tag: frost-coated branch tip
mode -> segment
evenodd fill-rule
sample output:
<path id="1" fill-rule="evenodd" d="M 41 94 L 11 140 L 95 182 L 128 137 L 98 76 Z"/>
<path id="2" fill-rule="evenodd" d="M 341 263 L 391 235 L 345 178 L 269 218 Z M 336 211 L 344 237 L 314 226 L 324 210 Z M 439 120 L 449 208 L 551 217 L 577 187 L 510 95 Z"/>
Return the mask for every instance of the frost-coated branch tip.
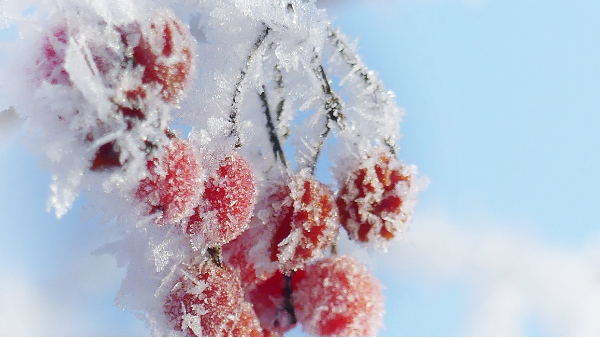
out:
<path id="1" fill-rule="evenodd" d="M 239 98 L 242 93 L 243 82 L 246 78 L 249 67 L 254 58 L 256 53 L 263 44 L 268 34 L 272 29 L 263 23 L 263 30 L 255 41 L 251 50 L 247 57 L 235 86 L 234 94 L 233 95 L 229 120 L 232 124 L 232 129 L 230 135 L 236 138 L 235 148 L 239 148 L 242 146 L 238 123 L 239 121 Z"/>
<path id="2" fill-rule="evenodd" d="M 266 89 L 263 85 L 262 91 L 259 95 L 263 106 L 263 111 L 266 118 L 267 123 L 266 127 L 269 134 L 269 139 L 271 143 L 275 159 L 281 161 L 285 168 L 287 165 L 284 152 L 281 144 L 275 127 L 273 123 L 266 94 Z M 280 108 L 279 106 L 283 104 L 283 101 L 281 101 L 278 106 L 278 113 Z"/>
<path id="3" fill-rule="evenodd" d="M 320 64 L 313 69 L 315 75 L 321 84 L 322 91 L 324 95 L 324 108 L 326 115 L 326 119 L 322 131 L 319 136 L 317 145 L 314 150 L 314 155 L 307 165 L 311 168 L 311 172 L 314 173 L 325 142 L 332 128 L 332 123 L 340 129 L 344 129 L 344 116 L 342 113 L 342 104 L 340 99 L 336 93 L 332 89 L 328 78 L 324 69 L 323 65 Z"/>

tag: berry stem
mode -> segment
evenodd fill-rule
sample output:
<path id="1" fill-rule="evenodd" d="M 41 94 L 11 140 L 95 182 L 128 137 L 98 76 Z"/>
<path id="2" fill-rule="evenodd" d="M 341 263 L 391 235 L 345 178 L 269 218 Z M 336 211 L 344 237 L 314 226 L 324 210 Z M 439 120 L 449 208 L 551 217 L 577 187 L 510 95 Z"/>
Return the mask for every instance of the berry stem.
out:
<path id="1" fill-rule="evenodd" d="M 276 114 L 278 126 L 280 125 L 281 119 L 283 112 L 285 104 L 285 98 L 283 94 L 284 85 L 283 81 L 283 77 L 280 66 L 278 64 L 275 68 L 276 75 L 275 80 L 277 84 L 277 92 L 279 95 L 279 102 L 277 106 Z M 282 136 L 284 141 L 289 138 L 289 128 L 288 126 Z"/>
<path id="2" fill-rule="evenodd" d="M 286 312 L 290 315 L 291 319 L 291 324 L 293 325 L 297 323 L 297 319 L 295 313 L 292 300 L 292 291 L 293 293 L 292 284 L 292 276 L 293 272 L 289 272 L 291 273 L 285 275 L 284 278 L 285 285 L 283 291 L 283 307 Z"/>
<path id="3" fill-rule="evenodd" d="M 207 251 L 212 261 L 219 267 L 223 267 L 222 260 L 222 251 L 221 247 L 215 247 L 213 248 L 208 248 Z"/>
<path id="4" fill-rule="evenodd" d="M 320 156 L 325 142 L 332 128 L 330 122 L 335 122 L 340 129 L 344 128 L 343 122 L 344 116 L 342 113 L 342 105 L 340 99 L 332 89 L 330 83 L 323 66 L 320 64 L 313 69 L 316 76 L 320 81 L 322 86 L 322 91 L 325 95 L 324 104 L 327 119 L 323 129 L 319 135 L 318 144 L 315 150 L 313 158 L 309 163 L 311 169 L 311 173 L 315 173 L 316 164 Z"/>
<path id="5" fill-rule="evenodd" d="M 372 92 L 373 100 L 376 104 L 380 102 L 387 106 L 394 105 L 381 82 L 374 73 L 369 71 L 368 69 L 344 39 L 335 30 L 328 26 L 328 39 L 330 43 L 342 57 L 346 64 L 351 67 L 353 73 L 362 78 L 365 88 L 375 88 L 368 90 Z M 396 144 L 392 137 L 385 135 L 384 140 L 385 143 L 389 148 L 392 154 L 396 155 Z"/>
<path id="6" fill-rule="evenodd" d="M 332 255 L 336 255 L 338 254 L 337 239 L 331 244 L 330 248 L 331 252 Z"/>
<path id="7" fill-rule="evenodd" d="M 230 135 L 236 138 L 235 148 L 239 148 L 242 146 L 241 141 L 240 133 L 238 128 L 239 112 L 239 97 L 242 92 L 242 84 L 247 74 L 250 65 L 256 53 L 263 43 L 271 29 L 263 23 L 264 29 L 258 37 L 254 44 L 253 48 L 246 59 L 245 64 L 236 83 L 235 90 L 233 96 L 229 120 L 233 124 L 232 129 Z"/>
<path id="8" fill-rule="evenodd" d="M 282 147 L 274 125 L 272 120 L 268 102 L 266 94 L 266 89 L 263 85 L 262 91 L 259 95 L 264 109 L 263 109 L 267 122 L 266 126 L 269 134 L 269 139 L 271 143 L 274 154 L 275 160 L 279 159 L 286 169 L 287 165 L 284 152 Z M 280 104 L 282 105 L 283 100 Z"/>

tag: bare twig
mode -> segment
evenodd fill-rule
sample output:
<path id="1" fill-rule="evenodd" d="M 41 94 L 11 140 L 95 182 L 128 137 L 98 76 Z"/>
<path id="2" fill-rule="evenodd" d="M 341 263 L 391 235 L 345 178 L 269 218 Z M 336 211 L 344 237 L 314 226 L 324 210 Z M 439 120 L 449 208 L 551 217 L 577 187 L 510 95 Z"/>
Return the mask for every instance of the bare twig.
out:
<path id="1" fill-rule="evenodd" d="M 222 260 L 222 251 L 221 247 L 215 247 L 213 248 L 208 248 L 207 252 L 208 252 L 210 258 L 217 266 L 222 267 L 223 267 Z"/>
<path id="2" fill-rule="evenodd" d="M 241 72 L 235 87 L 235 91 L 234 91 L 229 119 L 233 126 L 230 135 L 236 138 L 235 148 L 241 148 L 241 140 L 238 123 L 239 117 L 239 97 L 242 92 L 242 84 L 247 74 L 250 64 L 256 53 L 266 38 L 271 29 L 267 26 L 263 24 L 264 28 L 260 35 L 258 37 L 254 44 L 253 48 L 246 59 L 245 65 Z"/>
<path id="3" fill-rule="evenodd" d="M 284 166 L 287 167 L 287 165 L 284 152 L 278 136 L 274 125 L 272 119 L 266 94 L 266 90 L 265 86 L 262 87 L 263 91 L 259 95 L 262 102 L 263 107 L 263 111 L 265 115 L 267 122 L 266 126 L 269 134 L 269 139 L 271 143 L 274 154 L 275 159 L 279 159 Z"/>
<path id="4" fill-rule="evenodd" d="M 309 165 L 310 165 L 312 173 L 314 173 L 319 156 L 320 157 L 325 141 L 327 138 L 332 127 L 331 122 L 337 124 L 338 128 L 343 129 L 344 125 L 343 122 L 342 105 L 340 100 L 336 93 L 332 89 L 330 85 L 329 80 L 323 67 L 320 63 L 318 66 L 313 69 L 316 76 L 321 82 L 322 90 L 325 96 L 324 106 L 326 114 L 326 122 L 322 131 L 319 136 L 317 147 L 315 149 L 315 153 L 312 160 Z"/>
<path id="5" fill-rule="evenodd" d="M 293 289 L 292 288 L 292 271 L 290 274 L 286 274 L 284 278 L 285 280 L 285 284 L 283 292 L 283 296 L 284 300 L 283 302 L 283 306 L 286 312 L 290 315 L 291 319 L 291 324 L 296 324 L 297 320 L 294 309 L 293 305 L 292 296 Z"/>
<path id="6" fill-rule="evenodd" d="M 276 76 L 275 80 L 280 97 L 280 100 L 277 106 L 276 114 L 278 126 L 280 126 L 282 116 L 285 105 L 285 98 L 282 93 L 284 87 L 283 78 L 279 65 L 275 67 Z M 289 136 L 289 128 L 286 128 L 285 132 L 283 132 L 282 136 L 285 142 Z"/>
<path id="7" fill-rule="evenodd" d="M 335 48 L 342 58 L 351 68 L 353 72 L 363 80 L 365 84 L 365 88 L 373 88 L 375 89 L 370 89 L 373 93 L 374 100 L 376 103 L 381 102 L 386 105 L 393 105 L 388 94 L 378 78 L 371 72 L 368 69 L 351 48 L 343 39 L 341 39 L 336 31 L 330 27 L 328 27 L 328 40 Z M 389 135 L 384 140 L 385 143 L 389 148 L 393 155 L 396 153 L 396 144 Z"/>

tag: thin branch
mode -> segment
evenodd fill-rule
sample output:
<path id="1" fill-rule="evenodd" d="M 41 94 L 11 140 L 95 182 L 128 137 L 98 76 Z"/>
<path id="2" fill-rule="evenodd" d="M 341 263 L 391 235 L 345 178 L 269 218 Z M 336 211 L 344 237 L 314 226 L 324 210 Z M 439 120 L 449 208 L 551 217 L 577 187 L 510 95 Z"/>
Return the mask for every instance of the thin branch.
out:
<path id="1" fill-rule="evenodd" d="M 242 84 L 245 79 L 252 60 L 258 50 L 263 43 L 271 29 L 263 23 L 264 29 L 258 37 L 254 44 L 253 48 L 246 59 L 245 65 L 241 72 L 237 82 L 235 86 L 235 90 L 233 96 L 229 118 L 229 121 L 233 124 L 232 129 L 230 135 L 236 138 L 235 148 L 239 148 L 242 146 L 238 123 L 239 119 L 239 97 L 242 92 Z"/>
<path id="2" fill-rule="evenodd" d="M 359 59 L 354 53 L 351 48 L 346 42 L 340 39 L 336 31 L 335 31 L 330 27 L 328 27 L 328 37 L 330 42 L 336 49 L 340 53 L 344 60 L 364 81 L 367 86 L 375 85 L 378 91 L 385 90 L 382 88 L 380 88 L 379 83 L 375 83 L 366 67 Z"/>
<path id="3" fill-rule="evenodd" d="M 311 172 L 314 173 L 319 156 L 320 157 L 325 141 L 327 138 L 332 127 L 331 122 L 337 124 L 338 128 L 343 129 L 344 127 L 343 121 L 344 117 L 342 113 L 342 105 L 340 100 L 336 93 L 332 89 L 330 85 L 329 80 L 322 65 L 319 64 L 314 70 L 316 77 L 320 80 L 325 99 L 324 106 L 326 113 L 326 122 L 324 127 L 319 136 L 318 142 L 313 159 L 310 161 Z"/>
<path id="4" fill-rule="evenodd" d="M 334 256 L 338 254 L 338 246 L 337 241 L 338 243 L 338 238 L 336 238 L 334 242 L 333 242 L 330 247 L 331 253 Z"/>
<path id="5" fill-rule="evenodd" d="M 213 248 L 208 248 L 207 252 L 208 252 L 210 258 L 217 266 L 222 267 L 223 267 L 222 258 L 222 251 L 221 247 L 215 247 Z"/>
<path id="6" fill-rule="evenodd" d="M 283 307 L 285 311 L 289 314 L 291 318 L 290 320 L 292 325 L 297 323 L 297 319 L 295 313 L 293 305 L 292 296 L 293 291 L 292 286 L 292 272 L 285 275 L 284 280 L 285 280 L 285 284 L 283 292 Z"/>
<path id="7" fill-rule="evenodd" d="M 373 93 L 376 102 L 381 100 L 386 105 L 392 105 L 389 95 L 387 95 L 385 89 L 378 78 L 373 75 L 345 41 L 339 37 L 337 32 L 329 26 L 328 29 L 328 38 L 330 42 L 340 54 L 345 62 L 349 65 L 354 73 L 361 78 L 365 84 L 365 88 L 374 87 Z M 385 144 L 389 147 L 392 154 L 396 154 L 396 145 L 389 136 L 384 139 Z"/>
<path id="8" fill-rule="evenodd" d="M 285 274 L 284 277 L 284 286 L 282 292 L 283 302 L 282 300 L 281 307 L 277 307 L 276 314 L 276 318 L 273 324 L 277 328 L 281 327 L 279 326 L 287 327 L 290 325 L 295 325 L 298 321 L 295 313 L 293 301 L 292 277 L 294 272 L 292 271 Z M 286 322 L 280 322 L 280 319 L 285 319 L 280 316 L 284 310 L 288 317 Z"/>
<path id="9" fill-rule="evenodd" d="M 267 122 L 266 126 L 269 134 L 269 139 L 271 143 L 275 159 L 279 159 L 284 166 L 287 167 L 287 165 L 284 152 L 271 117 L 269 106 L 266 94 L 266 89 L 263 84 L 262 91 L 259 95 L 262 102 L 263 107 L 263 111 L 265 115 Z"/>
<path id="10" fill-rule="evenodd" d="M 395 144 L 391 139 L 390 137 L 386 137 L 384 141 L 386 145 L 387 145 L 389 149 L 391 154 L 395 156 L 396 154 L 396 148 Z"/>
<path id="11" fill-rule="evenodd" d="M 278 64 L 275 68 L 276 75 L 275 80 L 277 86 L 277 90 L 280 96 L 280 100 L 277 106 L 276 114 L 278 125 L 279 127 L 281 124 L 281 120 L 283 112 L 285 105 L 285 98 L 282 93 L 284 87 L 283 76 L 280 68 Z M 289 126 L 285 131 L 282 136 L 285 142 L 289 137 Z"/>

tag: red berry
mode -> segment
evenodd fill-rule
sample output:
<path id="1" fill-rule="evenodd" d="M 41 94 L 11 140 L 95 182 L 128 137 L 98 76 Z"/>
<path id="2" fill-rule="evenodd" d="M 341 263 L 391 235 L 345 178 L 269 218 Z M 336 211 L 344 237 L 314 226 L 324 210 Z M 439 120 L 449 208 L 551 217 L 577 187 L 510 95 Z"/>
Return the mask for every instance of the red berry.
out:
<path id="1" fill-rule="evenodd" d="M 231 336 L 236 337 L 263 337 L 263 331 L 260 325 L 259 321 L 251 303 L 247 302 L 243 302 L 239 320 L 231 332 Z"/>
<path id="2" fill-rule="evenodd" d="M 190 217 L 187 227 L 187 233 L 202 236 L 203 244 L 209 247 L 220 246 L 234 239 L 247 229 L 255 202 L 255 188 L 253 171 L 249 163 L 237 153 L 233 153 L 220 162 L 218 168 L 208 178 L 204 184 L 204 193 L 199 205 L 195 209 L 195 213 Z"/>
<path id="3" fill-rule="evenodd" d="M 193 39 L 188 27 L 180 21 L 169 11 L 164 10 L 154 13 L 149 32 L 141 36 L 132 50 L 133 65 L 144 67 L 142 78 L 142 84 L 158 84 L 164 102 L 174 103 L 178 102 L 189 85 L 189 80 L 193 62 Z M 139 34 L 139 28 L 129 28 L 122 33 L 122 39 L 128 47 L 132 34 Z"/>
<path id="4" fill-rule="evenodd" d="M 275 331 L 271 331 L 266 329 L 263 329 L 263 337 L 280 337 L 283 335 Z"/>
<path id="5" fill-rule="evenodd" d="M 339 226 L 337 209 L 332 192 L 327 186 L 319 182 L 307 171 L 303 171 L 291 177 L 286 184 L 278 186 L 273 194 L 268 198 L 271 209 L 271 218 L 269 222 L 272 226 L 274 233 L 270 243 L 269 253 L 271 261 L 279 261 L 280 269 L 285 272 L 300 268 L 307 262 L 321 257 L 324 251 L 336 238 Z"/>
<path id="6" fill-rule="evenodd" d="M 244 300 L 243 293 L 238 277 L 231 268 L 217 266 L 212 260 L 208 260 L 200 266 L 193 266 L 187 269 L 179 279 L 166 298 L 163 310 L 173 329 L 182 332 L 187 336 L 229 336 L 236 332 L 246 332 L 250 333 L 258 331 L 255 315 L 252 310 L 251 305 Z"/>
<path id="7" fill-rule="evenodd" d="M 96 171 L 109 169 L 122 166 L 120 159 L 120 148 L 114 141 L 101 145 L 96 152 L 91 164 L 90 169 Z"/>
<path id="8" fill-rule="evenodd" d="M 295 312 L 298 320 L 303 325 L 303 330 L 312 335 L 319 336 L 375 336 L 383 324 L 384 302 L 381 285 L 375 277 L 371 275 L 367 268 L 362 265 L 350 256 L 335 256 L 325 258 L 307 266 L 304 278 L 297 283 L 293 292 Z"/>
<path id="9" fill-rule="evenodd" d="M 128 132 L 136 133 L 135 127 L 151 114 L 156 120 L 150 121 L 149 126 L 155 125 L 163 128 L 167 110 L 148 103 L 153 99 L 148 96 L 150 87 L 159 91 L 159 99 L 169 103 L 176 103 L 189 85 L 193 59 L 193 39 L 185 25 L 179 21 L 168 11 L 160 11 L 155 14 L 151 23 L 143 32 L 137 22 L 124 27 L 111 27 L 121 33 L 122 49 L 109 48 L 106 41 L 88 40 L 92 59 L 87 62 L 92 62 L 99 71 L 106 88 L 114 88 L 110 98 L 114 106 L 114 115 L 124 120 Z M 44 37 L 36 71 L 40 81 L 46 81 L 52 84 L 72 85 L 70 78 L 64 67 L 66 52 L 69 39 L 74 33 L 63 23 L 57 25 Z M 121 148 L 131 146 L 130 141 L 126 144 L 120 139 L 102 144 L 97 148 L 90 166 L 90 170 L 104 170 L 123 167 L 128 160 L 122 160 Z M 103 120 L 98 119 L 98 125 L 92 127 L 82 139 L 83 142 L 91 142 L 113 131 L 107 130 Z M 139 137 L 138 147 L 149 153 L 155 149 L 160 140 L 147 141 L 147 135 Z M 141 79 L 131 79 L 132 74 L 141 74 Z M 141 86 L 131 88 L 131 83 L 141 83 Z M 115 49 L 123 52 L 115 54 Z M 135 68 L 133 72 L 127 68 Z"/>
<path id="10" fill-rule="evenodd" d="M 133 124 L 140 120 L 146 119 L 146 113 L 142 107 L 143 106 L 143 102 L 146 98 L 146 92 L 141 88 L 134 90 L 130 90 L 125 92 L 126 102 L 121 104 L 117 104 L 118 110 L 123 116 L 127 122 L 129 131 L 132 128 Z"/>
<path id="11" fill-rule="evenodd" d="M 339 210 L 341 224 L 347 231 L 351 239 L 369 243 L 380 244 L 395 237 L 397 233 L 404 228 L 412 212 L 414 205 L 414 197 L 411 197 L 411 187 L 414 177 L 414 169 L 404 165 L 389 153 L 380 153 L 368 157 L 357 169 L 346 178 L 336 200 Z"/>
<path id="12" fill-rule="evenodd" d="M 281 183 L 270 187 L 270 190 L 262 192 L 267 196 L 262 199 L 252 220 L 250 228 L 233 241 L 223 246 L 223 256 L 225 261 L 239 269 L 244 288 L 250 288 L 272 276 L 278 269 L 285 273 L 301 268 L 308 262 L 321 257 L 328 246 L 335 240 L 339 226 L 337 215 L 337 208 L 332 194 L 328 187 L 320 183 L 305 170 Z"/>
<path id="13" fill-rule="evenodd" d="M 142 180 L 136 192 L 136 197 L 150 207 L 150 213 L 163 211 L 159 223 L 176 223 L 191 215 L 201 193 L 202 186 L 200 181 L 202 173 L 198 159 L 189 142 L 185 140 L 173 139 L 171 143 L 167 145 L 163 156 L 147 162 L 149 176 Z"/>
<path id="14" fill-rule="evenodd" d="M 265 227 L 257 226 L 247 230 L 234 240 L 222 246 L 223 260 L 239 270 L 242 285 L 244 289 L 248 289 L 272 276 L 277 270 L 277 264 L 271 261 L 268 254 L 268 249 L 271 236 L 265 233 Z"/>

